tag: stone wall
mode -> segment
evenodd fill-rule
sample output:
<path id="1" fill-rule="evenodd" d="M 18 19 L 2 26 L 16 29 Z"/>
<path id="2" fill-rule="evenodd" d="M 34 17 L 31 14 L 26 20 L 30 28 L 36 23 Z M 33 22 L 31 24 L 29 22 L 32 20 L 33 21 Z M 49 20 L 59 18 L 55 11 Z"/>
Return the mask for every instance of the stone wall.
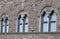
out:
<path id="1" fill-rule="evenodd" d="M 43 33 L 42 34 L 40 33 L 41 34 L 34 33 L 27 33 L 29 34 L 25 33 L 26 34 L 20 33 L 21 34 L 14 33 L 16 34 L 0 34 L 0 39 L 60 39 L 60 35 L 58 34 L 52 34 L 54 33 L 50 34 L 46 33 L 47 34 Z"/>
<path id="2" fill-rule="evenodd" d="M 27 14 L 29 19 L 29 33 L 30 31 L 31 33 L 33 29 L 34 31 L 32 32 L 38 32 L 42 31 L 41 30 L 41 20 L 39 20 L 41 16 L 43 10 L 45 9 L 48 11 L 46 12 L 50 12 L 52 8 L 56 13 L 57 15 L 57 23 L 56 21 L 57 27 L 57 32 L 60 32 L 60 0 L 0 0 L 0 21 L 3 15 L 4 19 L 7 15 L 9 18 L 9 33 L 15 33 L 16 32 L 16 28 L 17 24 L 16 23 L 18 16 L 19 15 L 23 12 L 27 12 L 23 14 Z M 60 35 L 58 34 L 0 34 L 0 39 L 60 39 Z M 0 29 L 1 27 L 1 20 L 0 22 Z M 50 13 L 46 13 L 48 14 Z M 39 28 L 40 28 L 40 29 L 39 30 Z"/>

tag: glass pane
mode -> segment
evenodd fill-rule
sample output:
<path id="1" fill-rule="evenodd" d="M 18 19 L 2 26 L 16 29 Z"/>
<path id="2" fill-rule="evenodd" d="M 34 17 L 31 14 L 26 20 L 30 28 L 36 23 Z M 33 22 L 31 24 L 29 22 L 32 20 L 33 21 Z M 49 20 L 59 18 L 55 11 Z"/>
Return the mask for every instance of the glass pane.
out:
<path id="1" fill-rule="evenodd" d="M 8 25 L 8 17 L 6 17 L 5 22 L 6 25 Z"/>
<path id="2" fill-rule="evenodd" d="M 55 12 L 52 16 L 51 14 L 51 21 L 56 21 L 56 16 Z"/>
<path id="3" fill-rule="evenodd" d="M 25 18 L 25 23 L 28 23 L 28 17 Z"/>
<path id="4" fill-rule="evenodd" d="M 48 25 L 49 24 L 45 23 L 43 25 L 43 32 L 48 32 Z"/>
<path id="5" fill-rule="evenodd" d="M 2 26 L 2 32 L 5 32 L 5 28 L 6 27 Z"/>
<path id="6" fill-rule="evenodd" d="M 20 19 L 20 23 L 23 23 L 23 21 L 21 17 Z"/>
<path id="7" fill-rule="evenodd" d="M 6 32 L 8 32 L 8 17 L 5 21 L 6 28 Z"/>
<path id="8" fill-rule="evenodd" d="M 25 27 L 25 32 L 28 32 L 28 24 L 26 24 Z"/>
<path id="9" fill-rule="evenodd" d="M 1 26 L 5 25 L 4 24 L 4 19 L 2 18 L 1 22 Z"/>
<path id="10" fill-rule="evenodd" d="M 43 22 L 48 21 L 46 13 L 43 17 Z"/>
<path id="11" fill-rule="evenodd" d="M 56 32 L 56 23 L 51 23 L 51 32 Z"/>
<path id="12" fill-rule="evenodd" d="M 6 24 L 7 26 L 9 24 L 7 19 Z"/>
<path id="13" fill-rule="evenodd" d="M 1 24 L 2 32 L 5 32 L 5 25 L 4 27 L 5 24 L 3 20 L 2 22 L 2 26 Z"/>
<path id="14" fill-rule="evenodd" d="M 6 26 L 6 32 L 8 32 L 8 26 Z"/>
<path id="15" fill-rule="evenodd" d="M 23 25 L 20 25 L 19 28 L 19 32 L 23 32 Z"/>

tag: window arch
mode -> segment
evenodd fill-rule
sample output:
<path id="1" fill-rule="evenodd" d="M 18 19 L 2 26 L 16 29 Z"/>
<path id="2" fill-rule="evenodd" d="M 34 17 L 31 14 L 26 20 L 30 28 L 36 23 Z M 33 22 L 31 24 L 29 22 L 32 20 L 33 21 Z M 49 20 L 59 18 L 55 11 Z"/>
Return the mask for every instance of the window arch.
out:
<path id="1" fill-rule="evenodd" d="M 47 16 L 46 12 L 44 11 L 42 16 L 41 17 L 41 25 L 42 23 L 41 28 L 41 32 L 56 32 L 56 14 L 53 9 L 50 14 Z"/>
<path id="2" fill-rule="evenodd" d="M 41 17 L 42 24 L 41 28 L 41 32 L 48 32 L 48 18 L 46 12 L 44 11 L 42 16 Z"/>
<path id="3" fill-rule="evenodd" d="M 18 32 L 23 32 L 23 23 L 21 15 L 19 15 L 18 20 Z"/>
<path id="4" fill-rule="evenodd" d="M 50 16 L 50 32 L 56 32 L 56 12 L 55 14 L 54 10 L 52 10 Z"/>
<path id="5" fill-rule="evenodd" d="M 5 32 L 8 32 L 8 26 L 9 28 L 8 24 L 9 25 L 8 21 L 8 17 L 6 17 L 5 22 Z"/>
<path id="6" fill-rule="evenodd" d="M 26 32 L 28 32 L 28 17 L 25 13 L 24 20 L 24 25 L 25 29 L 23 30 Z"/>
<path id="7" fill-rule="evenodd" d="M 5 31 L 5 27 L 4 18 L 2 18 L 1 21 L 1 32 L 4 33 Z"/>
<path id="8" fill-rule="evenodd" d="M 19 15 L 18 20 L 18 32 L 28 32 L 28 16 L 25 14 L 23 18 L 22 15 Z"/>
<path id="9" fill-rule="evenodd" d="M 1 32 L 4 33 L 8 33 L 8 26 L 9 28 L 8 24 L 9 25 L 8 21 L 8 17 L 5 18 L 5 21 L 3 17 L 2 16 L 1 23 Z"/>

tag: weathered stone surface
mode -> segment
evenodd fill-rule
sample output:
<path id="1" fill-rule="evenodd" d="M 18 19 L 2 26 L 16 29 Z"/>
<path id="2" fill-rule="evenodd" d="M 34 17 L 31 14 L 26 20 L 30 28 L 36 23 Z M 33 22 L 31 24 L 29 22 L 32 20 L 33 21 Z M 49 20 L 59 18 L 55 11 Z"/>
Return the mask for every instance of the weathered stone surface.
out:
<path id="1" fill-rule="evenodd" d="M 56 29 L 57 31 L 56 32 L 60 32 L 60 0 L 0 0 L 0 21 L 3 15 L 5 19 L 5 17 L 8 16 L 9 17 L 9 33 L 16 33 L 16 21 L 17 21 L 18 16 L 20 13 L 22 13 L 22 12 L 28 12 L 23 14 L 28 14 L 28 18 L 29 18 L 29 32 L 32 32 L 32 30 L 34 30 L 33 32 L 40 32 L 41 31 L 41 18 L 40 18 L 42 13 L 43 14 L 42 12 L 45 10 L 48 12 L 47 14 L 49 14 L 51 10 L 53 9 L 56 13 L 57 14 L 57 21 L 56 24 L 57 24 L 57 27 L 56 27 L 57 29 Z M 0 39 L 60 39 L 60 34 L 0 34 Z M 1 28 L 1 26 L 0 27 Z M 40 20 L 39 19 L 40 19 Z M 0 25 L 1 25 L 1 24 Z M 39 29 L 40 28 L 40 29 Z M 1 30 L 1 29 L 0 29 Z M 0 32 L 1 32 L 1 31 Z"/>

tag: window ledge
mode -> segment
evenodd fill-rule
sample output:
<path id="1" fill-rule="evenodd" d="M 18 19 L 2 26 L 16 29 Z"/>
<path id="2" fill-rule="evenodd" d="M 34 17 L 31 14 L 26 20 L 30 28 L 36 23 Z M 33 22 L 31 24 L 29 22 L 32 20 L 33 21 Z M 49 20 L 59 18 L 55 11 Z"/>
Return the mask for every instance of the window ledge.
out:
<path id="1" fill-rule="evenodd" d="M 60 34 L 60 32 L 26 32 L 20 33 L 22 32 L 18 33 L 0 33 L 1 34 Z"/>

